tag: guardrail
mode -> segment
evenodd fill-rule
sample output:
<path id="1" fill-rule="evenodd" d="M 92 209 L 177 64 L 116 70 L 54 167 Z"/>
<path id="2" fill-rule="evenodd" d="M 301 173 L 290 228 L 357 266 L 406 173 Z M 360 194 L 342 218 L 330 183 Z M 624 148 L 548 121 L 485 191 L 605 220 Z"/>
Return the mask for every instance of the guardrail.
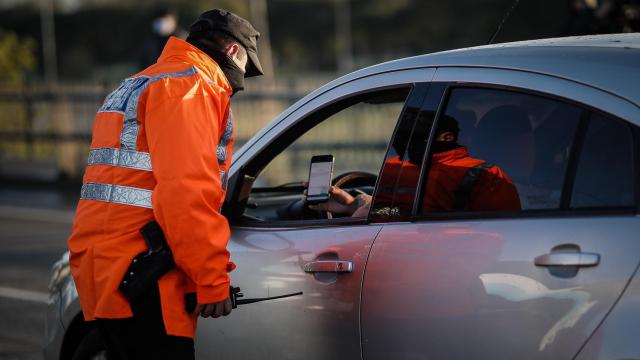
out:
<path id="1" fill-rule="evenodd" d="M 22 89 L 0 89 L 0 178 L 23 179 L 50 181 L 61 179 L 80 181 L 86 162 L 95 113 L 112 87 L 97 85 L 81 85 L 77 86 L 60 86 L 54 89 L 42 87 L 33 87 Z M 333 153 L 336 157 L 336 163 L 346 168 L 359 168 L 364 164 L 370 164 L 372 169 L 381 162 L 380 154 L 385 150 L 389 135 L 382 132 L 361 131 L 375 117 L 389 117 L 383 114 L 364 112 L 344 115 L 318 135 L 306 136 L 304 140 L 295 144 L 279 157 L 277 170 L 264 175 L 263 180 L 272 184 L 283 183 L 287 177 L 304 178 L 308 172 L 308 163 L 311 156 L 323 153 Z M 235 97 L 232 106 L 236 119 L 235 128 L 236 148 L 240 147 L 268 122 L 309 91 L 297 88 L 261 89 L 252 89 Z M 345 127 L 348 121 L 354 125 Z"/>
<path id="2" fill-rule="evenodd" d="M 0 88 L 0 177 L 19 178 L 44 178 L 62 178 L 77 179 L 81 176 L 86 158 L 87 149 L 91 140 L 91 131 L 95 113 L 105 98 L 115 85 L 97 85 L 74 84 L 51 87 L 35 85 L 22 88 Z M 260 87 L 249 92 L 241 93 L 232 100 L 235 116 L 243 121 L 236 122 L 236 143 L 240 145 L 278 113 L 307 93 L 306 88 L 282 87 Z"/>

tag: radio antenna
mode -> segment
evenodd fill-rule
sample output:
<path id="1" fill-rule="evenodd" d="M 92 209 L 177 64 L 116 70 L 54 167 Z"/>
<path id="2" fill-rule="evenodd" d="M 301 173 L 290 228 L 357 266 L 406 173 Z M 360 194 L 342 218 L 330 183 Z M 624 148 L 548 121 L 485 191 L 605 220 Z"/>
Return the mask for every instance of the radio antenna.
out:
<path id="1" fill-rule="evenodd" d="M 520 0 L 515 0 L 504 16 L 496 29 L 488 41 L 487 44 L 488 45 L 492 44 L 498 34 L 501 30 L 502 27 L 514 9 L 518 4 Z"/>

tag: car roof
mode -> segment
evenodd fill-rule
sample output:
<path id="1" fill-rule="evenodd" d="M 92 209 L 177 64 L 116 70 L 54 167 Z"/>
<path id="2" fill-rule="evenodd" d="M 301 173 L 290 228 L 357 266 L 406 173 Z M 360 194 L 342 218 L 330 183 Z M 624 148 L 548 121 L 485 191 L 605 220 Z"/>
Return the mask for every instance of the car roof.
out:
<path id="1" fill-rule="evenodd" d="M 640 33 L 630 33 L 543 39 L 490 45 L 446 51 L 400 59 L 368 67 L 344 76 L 320 88 L 316 92 L 323 92 L 340 84 L 359 78 L 379 73 L 419 67 L 484 67 L 520 70 L 550 75 L 578 82 L 615 94 L 640 106 L 640 92 L 637 87 L 640 76 Z"/>
<path id="2" fill-rule="evenodd" d="M 511 69 L 545 74 L 578 82 L 616 95 L 640 107 L 640 93 L 638 85 L 640 76 L 640 33 L 630 33 L 543 39 L 497 44 L 453 50 L 405 58 L 374 65 L 345 75 L 318 88 L 292 105 L 256 134 L 255 139 L 262 137 L 271 127 L 288 116 L 297 108 L 310 101 L 324 92 L 348 82 L 375 74 L 416 68 L 435 67 L 469 67 Z"/>

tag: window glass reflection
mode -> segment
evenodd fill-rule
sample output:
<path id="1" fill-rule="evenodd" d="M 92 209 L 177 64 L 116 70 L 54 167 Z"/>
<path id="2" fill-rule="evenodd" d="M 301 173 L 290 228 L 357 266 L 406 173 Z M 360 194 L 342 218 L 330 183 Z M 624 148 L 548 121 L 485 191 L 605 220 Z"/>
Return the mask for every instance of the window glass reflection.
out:
<path id="1" fill-rule="evenodd" d="M 590 120 L 585 140 L 580 156 L 577 169 L 575 182 L 571 199 L 571 207 L 576 208 L 599 207 L 617 207 L 630 206 L 634 205 L 633 172 L 632 138 L 629 126 L 623 122 L 603 115 L 594 114 Z"/>
<path id="2" fill-rule="evenodd" d="M 460 88 L 452 90 L 443 115 L 439 119 L 431 148 L 430 163 L 423 192 L 421 208 L 423 212 L 454 211 L 504 211 L 559 208 L 564 179 L 570 151 L 582 111 L 577 107 L 538 96 L 493 89 Z"/>

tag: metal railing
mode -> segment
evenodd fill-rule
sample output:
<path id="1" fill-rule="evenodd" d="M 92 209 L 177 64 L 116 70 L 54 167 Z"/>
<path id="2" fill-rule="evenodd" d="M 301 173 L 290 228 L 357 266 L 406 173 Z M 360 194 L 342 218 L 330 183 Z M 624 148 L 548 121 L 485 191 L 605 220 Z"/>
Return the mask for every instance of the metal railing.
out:
<path id="1" fill-rule="evenodd" d="M 104 99 L 115 86 L 99 85 L 61 85 L 54 88 L 42 86 L 30 86 L 19 89 L 11 88 L 0 88 L 0 177 L 33 177 L 33 173 L 42 174 L 42 168 L 47 168 L 46 177 L 56 177 L 79 179 L 83 171 L 88 147 L 91 141 L 91 132 L 95 114 Z M 236 123 L 236 144 L 240 145 L 275 116 L 298 99 L 304 96 L 308 91 L 290 87 L 258 88 L 234 97 L 233 108 L 237 118 L 244 119 Z"/>
<path id="2" fill-rule="evenodd" d="M 83 173 L 91 140 L 91 133 L 95 114 L 104 99 L 115 86 L 90 85 L 59 86 L 55 89 L 34 86 L 22 89 L 0 89 L 0 178 L 27 179 L 50 181 L 62 178 L 79 181 Z M 356 107 L 355 112 L 339 115 L 333 123 L 314 135 L 305 135 L 305 140 L 297 142 L 280 157 L 276 170 L 262 178 L 268 183 L 276 184 L 288 181 L 292 177 L 302 179 L 308 171 L 308 162 L 312 155 L 327 152 L 334 153 L 344 169 L 370 164 L 365 167 L 373 171 L 381 161 L 379 153 L 384 152 L 397 115 L 386 111 L 373 111 Z M 305 89 L 290 87 L 252 89 L 233 98 L 232 106 L 236 120 L 234 129 L 237 149 L 283 110 L 312 90 L 311 86 Z M 390 125 L 379 131 L 372 129 L 371 121 L 390 119 Z"/>

